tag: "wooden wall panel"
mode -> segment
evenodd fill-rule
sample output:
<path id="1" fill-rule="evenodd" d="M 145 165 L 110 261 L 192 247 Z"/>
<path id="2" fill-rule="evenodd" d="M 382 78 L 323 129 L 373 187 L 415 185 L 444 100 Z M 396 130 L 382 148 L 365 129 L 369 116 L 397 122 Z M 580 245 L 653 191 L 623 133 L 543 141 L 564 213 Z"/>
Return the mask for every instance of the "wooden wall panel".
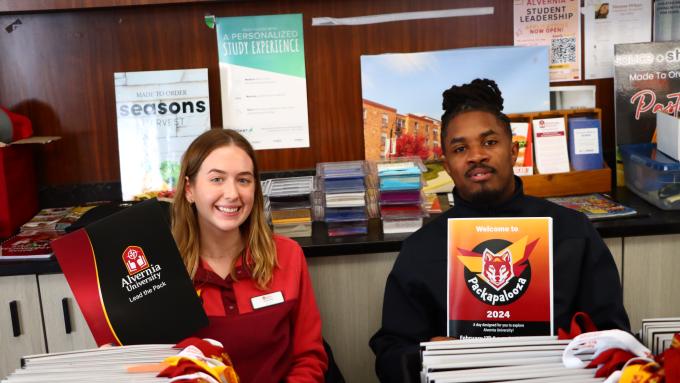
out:
<path id="1" fill-rule="evenodd" d="M 62 140 L 38 149 L 38 180 L 44 186 L 119 181 L 119 176 L 113 72 L 205 67 L 209 69 L 210 104 L 212 124 L 218 127 L 222 122 L 215 31 L 205 27 L 203 15 L 232 16 L 286 13 L 303 13 L 311 148 L 258 151 L 258 160 L 263 170 L 312 168 L 316 162 L 363 159 L 360 55 L 396 52 L 409 52 L 512 44 L 512 2 L 504 0 L 469 0 L 452 2 L 444 0 L 408 1 L 404 0 L 348 1 L 337 0 L 291 1 L 192 2 L 187 4 L 172 4 L 60 10 L 50 12 L 0 13 L 0 104 L 31 118 L 37 135 L 62 135 Z M 311 27 L 311 18 L 319 16 L 341 17 L 478 6 L 494 6 L 494 15 L 396 22 L 362 26 Z M 608 154 L 613 146 L 612 106 L 611 102 L 612 80 L 593 81 L 598 87 L 598 106 L 603 109 L 604 143 Z M 18 19 L 23 23 L 10 33 L 4 28 Z M 137 4 L 151 4 L 155 1 L 143 1 Z"/>

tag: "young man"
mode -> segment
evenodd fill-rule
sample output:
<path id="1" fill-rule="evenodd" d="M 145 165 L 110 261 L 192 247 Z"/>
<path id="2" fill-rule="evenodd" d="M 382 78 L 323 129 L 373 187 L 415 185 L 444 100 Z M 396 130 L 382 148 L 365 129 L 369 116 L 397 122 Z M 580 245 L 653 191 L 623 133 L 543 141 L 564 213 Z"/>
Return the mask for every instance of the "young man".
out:
<path id="1" fill-rule="evenodd" d="M 521 178 L 514 176 L 512 167 L 518 154 L 518 147 L 512 143 L 509 119 L 502 112 L 504 102 L 494 81 L 477 79 L 468 84 L 452 87 L 444 93 L 441 140 L 445 158 L 444 166 L 456 185 L 454 191 L 454 206 L 405 240 L 386 284 L 383 309 L 382 328 L 370 339 L 370 345 L 376 355 L 376 370 L 381 382 L 403 382 L 411 374 L 411 381 L 418 381 L 417 368 L 404 368 L 418 353 L 420 342 L 446 335 L 447 223 L 448 218 L 481 217 L 553 217 L 554 328 L 568 329 L 573 314 L 579 311 L 587 312 L 599 330 L 615 328 L 629 330 L 629 321 L 623 305 L 621 285 L 612 255 L 585 215 L 562 207 L 542 199 L 524 195 Z"/>

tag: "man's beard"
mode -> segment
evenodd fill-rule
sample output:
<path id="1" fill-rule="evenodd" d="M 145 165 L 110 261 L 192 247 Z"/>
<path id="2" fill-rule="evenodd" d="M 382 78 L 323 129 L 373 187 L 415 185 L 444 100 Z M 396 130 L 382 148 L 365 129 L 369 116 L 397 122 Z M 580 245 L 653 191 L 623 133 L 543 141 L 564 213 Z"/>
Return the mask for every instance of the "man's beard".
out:
<path id="1" fill-rule="evenodd" d="M 472 194 L 468 198 L 468 202 L 478 205 L 494 205 L 500 203 L 503 195 L 503 190 L 499 189 L 496 190 L 483 188 L 482 189 Z"/>

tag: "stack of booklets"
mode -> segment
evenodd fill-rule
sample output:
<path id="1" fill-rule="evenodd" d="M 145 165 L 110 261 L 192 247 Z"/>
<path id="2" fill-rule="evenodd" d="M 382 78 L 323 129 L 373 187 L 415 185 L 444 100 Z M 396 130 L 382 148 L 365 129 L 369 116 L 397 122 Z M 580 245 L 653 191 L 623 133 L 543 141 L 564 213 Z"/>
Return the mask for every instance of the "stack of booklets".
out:
<path id="1" fill-rule="evenodd" d="M 597 193 L 592 194 L 562 197 L 552 197 L 547 199 L 552 202 L 560 205 L 583 213 L 591 220 L 614 218 L 637 215 L 637 211 L 629 207 L 625 206 L 602 195 Z"/>
<path id="2" fill-rule="evenodd" d="M 5 378 L 1 383 L 36 382 L 66 383 L 83 382 L 93 383 L 102 382 L 168 382 L 169 378 L 155 377 L 158 373 L 157 368 L 143 368 L 147 366 L 158 366 L 165 358 L 179 354 L 180 350 L 173 348 L 173 344 L 146 344 L 140 345 L 101 348 L 58 353 L 27 356 L 23 358 L 23 367 L 15 371 Z"/>
<path id="3" fill-rule="evenodd" d="M 680 317 L 671 317 L 667 318 L 655 318 L 643 319 L 640 334 L 641 343 L 647 347 L 654 355 L 661 355 L 665 349 L 666 350 L 670 348 L 674 334 L 680 333 Z"/>
<path id="4" fill-rule="evenodd" d="M 562 355 L 570 340 L 560 340 L 552 336 L 525 336 L 523 337 L 483 338 L 421 343 L 422 361 L 421 377 L 423 382 L 433 383 L 444 382 L 450 383 L 459 382 L 511 382 L 524 381 L 536 383 L 575 382 L 604 382 L 604 378 L 594 378 L 595 369 L 566 368 L 562 361 Z M 592 354 L 583 354 L 578 357 L 586 362 L 592 360 Z"/>
<path id="5" fill-rule="evenodd" d="M 424 198 L 422 192 L 422 172 L 426 169 L 422 162 L 419 158 L 397 158 L 387 161 L 380 161 L 375 163 L 375 171 L 378 177 L 380 213 L 383 224 L 383 233 L 387 234 L 394 233 L 408 233 L 419 229 L 422 225 L 423 219 L 427 214 L 423 208 Z"/>
<path id="6" fill-rule="evenodd" d="M 317 164 L 317 174 L 319 181 L 319 186 L 322 193 L 322 205 L 324 209 L 324 220 L 327 224 L 329 237 L 367 234 L 366 187 L 365 181 L 366 171 L 365 161 L 351 161 L 346 162 L 321 163 Z"/>
<path id="7" fill-rule="evenodd" d="M 271 179 L 270 188 L 268 192 L 268 196 L 272 222 L 275 232 L 279 234 L 291 237 L 307 237 L 311 236 L 312 228 L 312 194 L 314 190 L 314 176 L 305 176 L 303 177 L 295 177 Z"/>
<path id="8" fill-rule="evenodd" d="M 2 242 L 0 246 L 0 261 L 45 260 L 53 257 L 53 251 L 50 245 L 50 241 L 64 234 L 66 228 L 76 221 L 82 214 L 93 206 L 77 206 L 79 207 L 47 208 L 41 210 L 29 221 L 22 225 L 18 234 Z"/>

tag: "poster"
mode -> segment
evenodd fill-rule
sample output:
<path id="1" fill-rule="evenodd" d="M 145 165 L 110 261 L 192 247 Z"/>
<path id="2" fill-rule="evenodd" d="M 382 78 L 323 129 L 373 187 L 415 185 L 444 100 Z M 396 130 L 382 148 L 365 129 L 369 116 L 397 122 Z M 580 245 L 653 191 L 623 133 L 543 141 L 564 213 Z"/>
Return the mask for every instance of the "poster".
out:
<path id="1" fill-rule="evenodd" d="M 171 196 L 177 181 L 182 153 L 198 135 L 211 128 L 209 104 L 208 73 L 207 68 L 195 69 L 114 73 L 121 184 L 123 200 L 145 199 L 156 196 L 163 197 Z"/>
<path id="2" fill-rule="evenodd" d="M 550 106 L 549 97 L 549 83 L 546 47 L 487 47 L 411 53 L 368 55 L 361 56 L 361 70 L 365 160 L 375 160 L 418 155 L 424 160 L 435 159 L 441 155 L 440 135 L 441 131 L 442 93 L 453 85 L 462 85 L 478 78 L 492 79 L 497 83 L 502 93 L 505 113 L 518 113 L 548 110 Z"/>
<path id="3" fill-rule="evenodd" d="M 525 218 L 461 218 L 448 220 L 448 288 L 447 335 L 458 338 L 539 335 L 553 335 L 552 217 L 530 217 Z"/>
<path id="4" fill-rule="evenodd" d="M 680 0 L 654 0 L 654 41 L 675 41 L 680 40 Z"/>
<path id="5" fill-rule="evenodd" d="M 615 112 L 616 145 L 653 142 L 655 135 L 656 118 L 655 113 L 662 112 L 677 116 L 680 99 L 680 69 L 678 65 L 680 61 L 680 42 L 656 42 L 652 43 L 622 44 L 616 45 L 614 62 Z"/>
<path id="6" fill-rule="evenodd" d="M 514 0 L 514 46 L 549 46 L 549 56 L 550 82 L 581 80 L 581 38 L 580 31 L 579 0 L 572 0 L 552 1 L 548 2 L 531 0 Z"/>
<path id="7" fill-rule="evenodd" d="M 583 9 L 584 19 L 584 70 L 586 79 L 613 78 L 613 67 L 614 45 L 624 43 L 651 42 L 652 0 L 610 0 L 606 2 L 599 0 L 587 0 Z"/>
<path id="8" fill-rule="evenodd" d="M 256 150 L 309 147 L 309 133 L 302 14 L 277 15 L 215 18 L 220 72 L 223 128 L 234 129 L 245 136 Z"/>

